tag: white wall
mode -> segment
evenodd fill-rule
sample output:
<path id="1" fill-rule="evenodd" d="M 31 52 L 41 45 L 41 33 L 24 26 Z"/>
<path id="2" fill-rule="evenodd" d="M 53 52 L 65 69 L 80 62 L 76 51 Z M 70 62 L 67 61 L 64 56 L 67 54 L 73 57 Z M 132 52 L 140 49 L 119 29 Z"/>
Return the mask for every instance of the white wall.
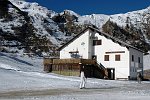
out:
<path id="1" fill-rule="evenodd" d="M 130 76 L 133 76 L 130 78 L 136 78 L 138 69 L 138 65 L 139 65 L 138 61 L 138 57 L 140 57 L 140 63 L 143 67 L 143 53 L 139 51 L 132 48 L 128 49 L 130 50 L 130 67 L 131 65 L 130 72 Z M 132 55 L 134 55 L 134 63 L 132 60 Z M 143 69 L 140 70 L 143 71 Z"/>
<path id="2" fill-rule="evenodd" d="M 144 70 L 146 70 L 150 69 L 150 51 L 148 52 L 149 54 L 148 55 L 144 55 L 143 58 L 143 64 Z"/>
<path id="3" fill-rule="evenodd" d="M 96 32 L 95 36 L 99 37 L 97 38 L 102 40 L 102 45 L 96 46 L 95 47 L 95 55 L 97 55 L 97 58 L 98 62 L 102 63 L 106 68 L 115 68 L 115 78 L 128 78 L 129 74 L 129 52 L 127 48 L 119 45 L 118 43 L 114 43 L 111 39 L 108 39 L 103 36 L 102 36 L 97 33 Z M 121 61 L 115 61 L 115 56 L 116 54 L 120 54 L 121 56 Z M 113 52 L 116 51 L 125 51 L 125 53 L 112 53 L 106 54 L 106 52 Z M 104 55 L 109 55 L 110 59 L 109 57 L 109 61 L 104 61 Z"/>
<path id="4" fill-rule="evenodd" d="M 60 59 L 62 59 L 71 58 L 71 54 L 68 52 L 73 51 L 77 51 L 78 49 L 80 58 L 90 59 L 89 58 L 88 54 L 89 52 L 89 31 L 91 30 L 87 30 L 87 31 L 72 42 L 60 51 Z"/>

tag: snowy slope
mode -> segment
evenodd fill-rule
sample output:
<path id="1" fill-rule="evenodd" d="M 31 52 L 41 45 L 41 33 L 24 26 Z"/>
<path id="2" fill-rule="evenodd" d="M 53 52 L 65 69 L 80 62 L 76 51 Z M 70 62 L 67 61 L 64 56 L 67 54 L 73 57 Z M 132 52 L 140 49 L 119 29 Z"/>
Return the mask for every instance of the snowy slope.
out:
<path id="1" fill-rule="evenodd" d="M 70 76 L 63 76 L 50 73 L 43 73 L 42 59 L 38 58 L 30 58 L 25 56 L 25 57 L 19 55 L 0 53 L 0 100 L 22 100 L 20 99 L 27 100 L 59 100 L 86 100 L 93 100 L 91 99 L 98 100 L 99 100 L 100 97 L 102 100 L 140 100 L 144 98 L 144 100 L 149 100 L 150 96 L 150 90 L 149 92 L 150 86 L 149 81 L 145 82 L 143 82 L 139 85 L 136 81 L 125 81 L 109 80 L 105 80 L 88 78 L 86 82 L 86 89 L 79 89 L 80 79 L 80 77 Z M 125 97 L 125 99 L 117 98 L 119 97 Z"/>
<path id="2" fill-rule="evenodd" d="M 42 72 L 43 65 L 42 63 L 42 59 L 44 58 L 32 57 L 33 58 L 26 56 L 22 56 L 21 54 L 21 56 L 16 54 L 2 53 L 0 51 L 0 68 L 7 69 L 7 70 L 22 71 L 29 71 L 27 72 L 32 71 L 40 72 L 38 71 Z"/>

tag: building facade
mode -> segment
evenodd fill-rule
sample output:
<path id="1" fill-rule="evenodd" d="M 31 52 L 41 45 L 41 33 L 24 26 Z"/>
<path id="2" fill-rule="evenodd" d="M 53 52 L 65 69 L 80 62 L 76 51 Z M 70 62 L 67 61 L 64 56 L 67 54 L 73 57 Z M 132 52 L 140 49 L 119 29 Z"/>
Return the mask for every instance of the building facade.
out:
<path id="1" fill-rule="evenodd" d="M 143 74 L 143 52 L 132 46 L 124 42 L 123 42 L 118 39 L 111 36 L 105 33 L 101 32 L 97 29 L 96 28 L 88 27 L 67 43 L 60 48 L 60 59 L 73 59 L 77 58 L 90 59 L 96 59 L 97 63 L 101 64 L 106 68 L 107 68 L 109 76 L 113 78 L 111 79 L 136 79 L 137 73 L 137 72 L 141 72 L 142 76 Z"/>

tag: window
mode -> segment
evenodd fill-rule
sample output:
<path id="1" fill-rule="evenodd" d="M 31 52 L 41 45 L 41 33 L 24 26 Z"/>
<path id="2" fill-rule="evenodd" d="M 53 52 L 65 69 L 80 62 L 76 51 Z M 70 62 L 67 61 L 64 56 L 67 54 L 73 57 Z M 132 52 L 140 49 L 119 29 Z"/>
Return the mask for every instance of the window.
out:
<path id="1" fill-rule="evenodd" d="M 109 55 L 105 55 L 104 57 L 104 61 L 109 61 Z"/>
<path id="2" fill-rule="evenodd" d="M 140 57 L 138 57 L 138 63 L 142 62 L 140 61 Z"/>
<path id="3" fill-rule="evenodd" d="M 134 61 L 134 55 L 132 55 L 132 61 Z"/>
<path id="4" fill-rule="evenodd" d="M 93 46 L 97 45 L 101 45 L 102 43 L 102 41 L 100 40 L 93 40 Z"/>
<path id="5" fill-rule="evenodd" d="M 120 61 L 120 55 L 115 55 L 115 61 Z"/>

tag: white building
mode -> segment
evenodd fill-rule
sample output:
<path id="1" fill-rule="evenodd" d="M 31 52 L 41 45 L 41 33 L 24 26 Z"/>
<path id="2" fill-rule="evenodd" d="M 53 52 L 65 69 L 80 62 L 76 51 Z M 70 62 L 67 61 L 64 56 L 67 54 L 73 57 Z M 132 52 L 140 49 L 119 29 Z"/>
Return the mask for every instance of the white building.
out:
<path id="1" fill-rule="evenodd" d="M 108 70 L 109 76 L 110 77 L 113 79 L 135 79 L 137 75 L 138 70 L 139 71 L 143 74 L 143 52 L 140 50 L 126 43 L 103 32 L 101 32 L 97 29 L 90 27 L 87 28 L 76 36 L 67 43 L 60 48 L 60 59 L 75 58 L 92 59 L 96 59 L 98 63 L 103 65 Z"/>

